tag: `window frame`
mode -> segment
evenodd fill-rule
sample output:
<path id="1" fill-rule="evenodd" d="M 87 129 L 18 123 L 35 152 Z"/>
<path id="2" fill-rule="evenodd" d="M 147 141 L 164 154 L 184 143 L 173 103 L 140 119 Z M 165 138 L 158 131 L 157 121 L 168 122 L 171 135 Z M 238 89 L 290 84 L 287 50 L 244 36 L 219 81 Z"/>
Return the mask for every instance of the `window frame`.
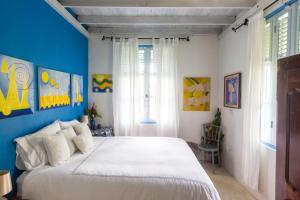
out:
<path id="1" fill-rule="evenodd" d="M 294 10 L 294 14 L 295 12 L 296 17 L 294 17 L 294 23 L 292 24 L 295 28 L 296 27 L 294 32 L 295 36 L 294 38 L 296 39 L 295 45 L 296 45 L 294 49 L 295 49 L 295 52 L 299 54 L 300 52 L 300 2 L 299 0 L 296 4 L 295 2 Z"/>

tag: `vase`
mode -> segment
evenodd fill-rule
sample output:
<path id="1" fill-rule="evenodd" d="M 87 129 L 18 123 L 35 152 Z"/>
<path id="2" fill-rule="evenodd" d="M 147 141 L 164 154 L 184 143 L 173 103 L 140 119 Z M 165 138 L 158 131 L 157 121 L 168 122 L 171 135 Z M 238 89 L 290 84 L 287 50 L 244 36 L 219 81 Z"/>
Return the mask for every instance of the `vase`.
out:
<path id="1" fill-rule="evenodd" d="M 96 124 L 94 119 L 90 119 L 90 126 L 91 130 L 95 130 L 96 126 L 95 128 Z"/>

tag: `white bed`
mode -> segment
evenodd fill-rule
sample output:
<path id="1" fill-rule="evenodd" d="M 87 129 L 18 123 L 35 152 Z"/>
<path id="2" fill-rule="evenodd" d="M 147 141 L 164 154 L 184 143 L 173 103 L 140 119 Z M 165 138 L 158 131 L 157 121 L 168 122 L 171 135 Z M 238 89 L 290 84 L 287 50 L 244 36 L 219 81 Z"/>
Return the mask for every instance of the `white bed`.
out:
<path id="1" fill-rule="evenodd" d="M 18 191 L 23 199 L 38 200 L 128 200 L 219 200 L 220 198 L 216 189 L 208 176 L 186 143 L 182 139 L 168 138 L 119 137 L 101 138 L 103 137 L 95 137 L 93 150 L 85 155 L 77 153 L 66 163 L 57 167 L 46 166 L 32 171 L 23 173 L 18 179 Z"/>

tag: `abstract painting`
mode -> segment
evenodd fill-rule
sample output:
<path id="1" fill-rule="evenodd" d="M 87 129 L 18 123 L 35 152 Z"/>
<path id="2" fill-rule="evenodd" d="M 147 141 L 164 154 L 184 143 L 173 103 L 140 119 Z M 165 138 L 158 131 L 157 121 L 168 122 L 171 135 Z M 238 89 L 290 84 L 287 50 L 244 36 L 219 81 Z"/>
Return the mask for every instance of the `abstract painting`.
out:
<path id="1" fill-rule="evenodd" d="M 79 106 L 83 103 L 83 76 L 78 75 L 76 74 L 72 74 L 71 78 L 72 90 L 72 106 L 76 105 Z"/>
<path id="2" fill-rule="evenodd" d="M 224 107 L 236 108 L 240 108 L 241 106 L 241 73 L 236 73 L 224 77 Z"/>
<path id="3" fill-rule="evenodd" d="M 38 71 L 38 75 L 39 97 L 39 109 L 42 110 L 53 108 L 70 105 L 70 74 L 58 71 L 48 69 L 39 67 Z"/>
<path id="4" fill-rule="evenodd" d="M 92 77 L 92 89 L 94 93 L 112 93 L 112 75 L 110 74 L 93 74 Z"/>
<path id="5" fill-rule="evenodd" d="M 19 115 L 30 114 L 34 112 L 34 73 L 33 64 L 29 62 L 15 58 L 3 55 L 0 55 L 0 109 L 0 119 L 17 116 Z"/>
<path id="6" fill-rule="evenodd" d="M 184 92 L 183 97 L 183 110 L 186 111 L 209 111 L 210 109 L 210 89 L 211 79 L 208 77 L 185 77 L 183 81 L 183 88 Z"/>

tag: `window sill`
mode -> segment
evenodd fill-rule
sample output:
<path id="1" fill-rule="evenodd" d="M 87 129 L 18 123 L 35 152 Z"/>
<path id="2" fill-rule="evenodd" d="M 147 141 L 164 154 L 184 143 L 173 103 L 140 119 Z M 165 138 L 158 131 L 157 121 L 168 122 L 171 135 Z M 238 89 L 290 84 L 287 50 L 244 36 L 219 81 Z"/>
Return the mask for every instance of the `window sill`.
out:
<path id="1" fill-rule="evenodd" d="M 260 141 L 261 144 L 267 148 L 273 151 L 276 151 L 276 146 L 275 145 L 264 141 Z"/>
<path id="2" fill-rule="evenodd" d="M 158 123 L 155 121 L 141 121 L 140 124 L 145 125 L 155 125 Z"/>

